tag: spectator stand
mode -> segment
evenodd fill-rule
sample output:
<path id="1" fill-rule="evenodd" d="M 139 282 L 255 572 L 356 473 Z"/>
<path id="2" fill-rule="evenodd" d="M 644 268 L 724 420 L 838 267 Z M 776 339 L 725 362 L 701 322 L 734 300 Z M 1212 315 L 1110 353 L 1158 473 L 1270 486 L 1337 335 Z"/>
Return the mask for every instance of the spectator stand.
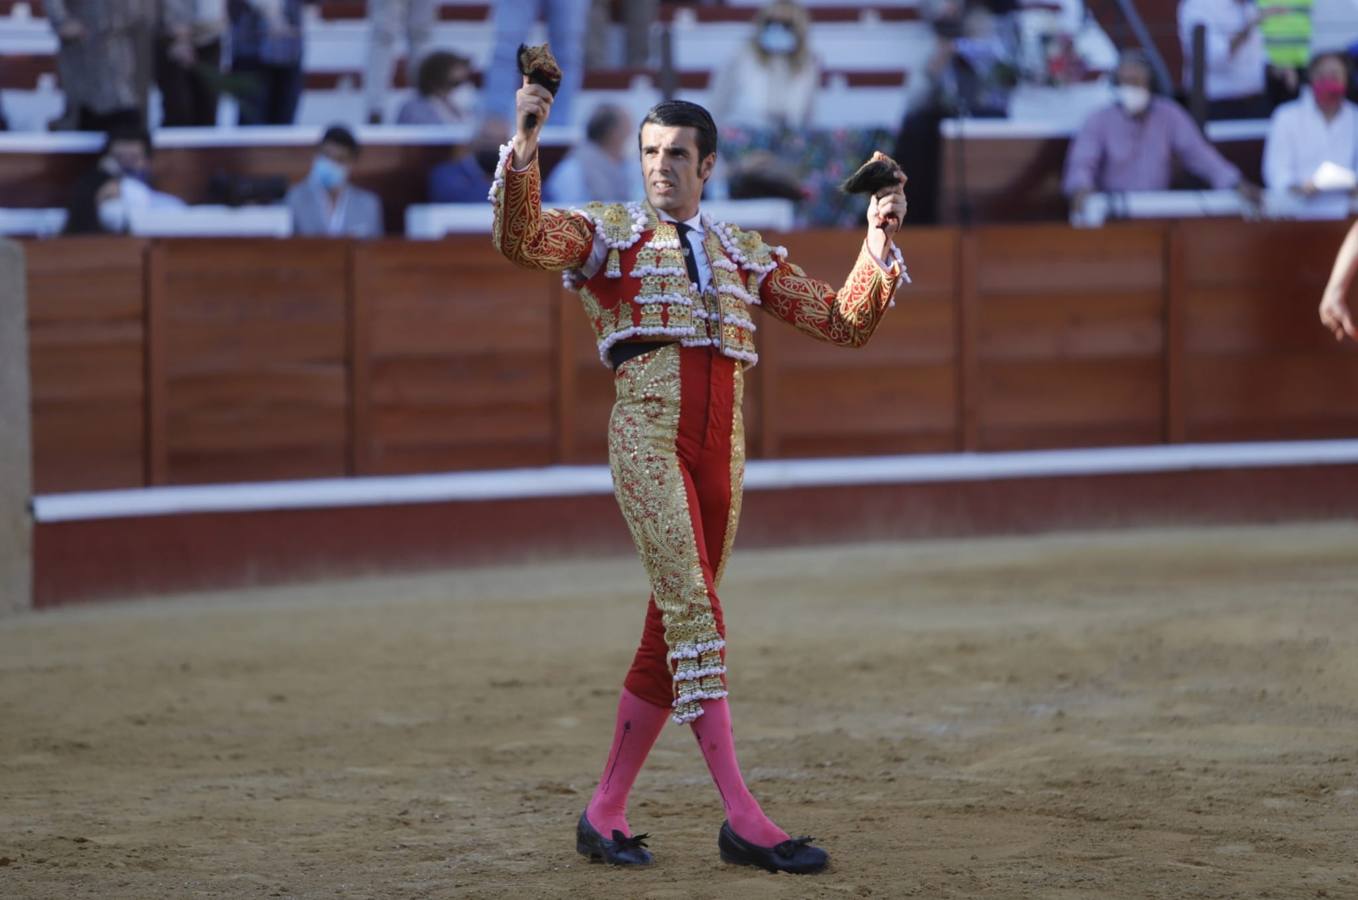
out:
<path id="1" fill-rule="evenodd" d="M 1060 185 L 1068 145 L 1079 123 L 1019 121 L 1011 119 L 951 119 L 941 122 L 943 174 L 940 212 L 944 221 L 960 222 L 963 200 L 969 209 L 971 223 L 1010 221 L 1053 221 L 1067 217 L 1067 204 Z M 1250 180 L 1259 183 L 1263 142 L 1268 130 L 1268 120 L 1209 122 L 1206 131 L 1209 141 Z"/>
<path id="2" fill-rule="evenodd" d="M 195 205 L 213 202 L 209 184 L 217 172 L 238 176 L 282 176 L 292 183 L 306 176 L 322 129 L 306 125 L 241 129 L 199 128 L 166 129 L 155 134 L 155 187 Z M 430 168 L 471 137 L 471 126 L 430 127 L 374 126 L 355 130 L 363 149 L 352 176 L 356 184 L 375 191 L 383 199 L 388 233 L 400 233 L 405 207 L 426 200 L 426 175 Z M 10 208 L 47 208 L 65 206 L 72 183 L 93 165 L 104 139 L 96 133 L 0 133 L 0 195 Z M 582 136 L 578 129 L 550 125 L 542 131 L 543 163 L 548 169 Z"/>

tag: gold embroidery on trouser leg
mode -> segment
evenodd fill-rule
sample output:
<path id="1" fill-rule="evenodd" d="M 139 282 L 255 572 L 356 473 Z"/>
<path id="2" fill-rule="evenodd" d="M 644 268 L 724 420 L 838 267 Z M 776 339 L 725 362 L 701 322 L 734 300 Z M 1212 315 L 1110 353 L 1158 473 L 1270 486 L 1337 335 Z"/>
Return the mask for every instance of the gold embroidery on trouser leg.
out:
<path id="1" fill-rule="evenodd" d="M 733 370 L 733 396 L 732 429 L 730 437 L 731 454 L 730 461 L 730 497 L 727 522 L 720 559 L 717 563 L 714 573 L 714 586 L 719 587 L 726 566 L 730 558 L 741 512 L 743 495 L 743 478 L 746 456 L 745 435 L 743 421 L 743 370 L 738 364 Z"/>
<path id="2" fill-rule="evenodd" d="M 609 451 L 615 494 L 648 575 L 664 627 L 670 660 L 675 662 L 673 719 L 680 723 L 702 716 L 699 700 L 726 696 L 720 677 L 724 672 L 719 653 L 724 644 L 717 632 L 696 543 L 687 496 L 676 450 L 680 411 L 680 347 L 669 345 L 626 361 L 615 376 L 617 397 L 610 421 Z"/>

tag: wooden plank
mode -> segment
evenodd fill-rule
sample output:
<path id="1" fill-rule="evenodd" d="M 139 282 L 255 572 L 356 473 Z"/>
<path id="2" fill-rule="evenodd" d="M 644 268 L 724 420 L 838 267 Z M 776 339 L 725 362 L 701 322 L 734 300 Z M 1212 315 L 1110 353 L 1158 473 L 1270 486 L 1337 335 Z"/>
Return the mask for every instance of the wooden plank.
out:
<path id="1" fill-rule="evenodd" d="M 1052 358 L 1095 358 L 1107 356 L 1160 354 L 1164 347 L 1163 291 L 1138 290 L 1123 292 L 1084 291 L 989 295 L 984 302 L 984 315 L 977 332 L 977 351 L 984 362 Z"/>
<path id="2" fill-rule="evenodd" d="M 1159 442 L 1164 432 L 1164 237 L 1161 225 L 1127 225 L 1096 231 L 1079 231 L 1051 226 L 988 228 L 975 231 L 977 303 L 974 339 L 978 384 L 977 447 L 988 450 L 1021 449 L 1048 446 Z"/>
<path id="3" fill-rule="evenodd" d="M 1348 436 L 1358 433 L 1358 416 L 1351 401 L 1358 386 L 1358 353 L 1353 346 L 1336 344 L 1318 323 L 1314 312 L 1343 232 L 1343 223 L 1223 223 L 1218 229 L 1187 223 L 1179 228 L 1184 264 L 1184 433 L 1187 440 L 1291 439 Z"/>
<path id="4" fill-rule="evenodd" d="M 371 400 L 372 346 L 374 331 L 372 296 L 367 292 L 358 290 L 358 285 L 370 277 L 369 243 L 356 243 L 350 251 L 346 293 L 348 309 L 348 376 L 347 393 L 349 409 L 349 472 L 354 475 L 371 474 L 372 418 Z"/>
<path id="5" fill-rule="evenodd" d="M 901 287 L 895 308 L 889 309 L 872 340 L 865 347 L 850 349 L 818 341 L 767 315 L 758 317 L 761 367 L 776 363 L 762 375 L 764 436 L 761 449 L 764 455 L 855 454 L 954 449 L 958 430 L 956 352 L 956 232 L 909 230 L 900 239 L 914 283 Z M 817 231 L 779 237 L 789 250 L 789 259 L 813 275 L 838 288 L 856 260 L 864 239 L 861 232 Z"/>
<path id="6" fill-rule="evenodd" d="M 548 464 L 560 458 L 562 440 L 557 434 L 560 361 L 555 348 L 561 315 L 552 297 L 560 276 L 514 268 L 481 236 L 459 236 L 435 243 L 376 243 L 367 248 L 354 286 L 370 309 L 371 341 L 367 402 L 369 421 L 364 450 L 371 472 L 411 471 L 411 465 L 430 465 L 439 470 Z"/>
<path id="7" fill-rule="evenodd" d="M 68 238 L 60 241 L 26 241 L 34 491 L 42 492 L 133 487 L 145 484 L 145 366 L 144 277 L 146 244 L 140 240 L 113 238 Z"/>
<path id="8" fill-rule="evenodd" d="M 1166 244 L 1165 325 L 1166 342 L 1165 365 L 1165 424 L 1164 439 L 1171 444 L 1186 441 L 1185 372 L 1186 343 L 1185 339 L 1186 293 L 1183 240 L 1178 225 L 1171 225 L 1167 231 Z"/>
<path id="9" fill-rule="evenodd" d="M 981 370 L 979 350 L 979 335 L 981 312 L 978 284 L 980 251 L 979 240 L 975 232 L 962 232 L 957 253 L 959 287 L 958 298 L 958 415 L 961 450 L 974 451 L 980 449 L 981 407 Z"/>
<path id="10" fill-rule="evenodd" d="M 348 395 L 348 243 L 342 241 L 186 240 L 157 242 L 163 260 L 165 300 L 160 314 L 164 339 L 165 480 L 173 483 L 337 476 L 350 471 L 350 405 Z"/>

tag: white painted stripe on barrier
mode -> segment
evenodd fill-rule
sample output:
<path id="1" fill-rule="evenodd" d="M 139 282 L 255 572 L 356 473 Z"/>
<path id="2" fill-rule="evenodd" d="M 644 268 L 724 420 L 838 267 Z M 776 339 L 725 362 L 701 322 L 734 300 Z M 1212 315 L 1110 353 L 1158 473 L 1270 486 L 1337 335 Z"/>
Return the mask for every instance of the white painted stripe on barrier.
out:
<path id="1" fill-rule="evenodd" d="M 861 485 L 955 482 L 1051 477 L 1070 477 L 1200 470 L 1358 464 L 1358 440 L 1237 443 L 1011 452 L 753 461 L 747 465 L 745 485 L 749 491 Z M 386 476 L 149 488 L 42 495 L 32 501 L 36 521 L 47 522 L 200 513 L 323 508 L 600 495 L 613 493 L 608 467 L 596 465 L 400 476 Z"/>

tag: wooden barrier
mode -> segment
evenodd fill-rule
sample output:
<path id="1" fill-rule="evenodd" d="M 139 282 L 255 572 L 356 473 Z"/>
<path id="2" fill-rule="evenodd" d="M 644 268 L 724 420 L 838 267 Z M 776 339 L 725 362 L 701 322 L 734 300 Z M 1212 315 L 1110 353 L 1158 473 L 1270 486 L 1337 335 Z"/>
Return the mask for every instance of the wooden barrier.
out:
<path id="1" fill-rule="evenodd" d="M 146 484 L 147 479 L 145 317 L 145 241 L 117 238 L 73 238 L 60 241 L 27 242 L 29 311 L 29 340 L 35 492 L 98 489 Z"/>
<path id="2" fill-rule="evenodd" d="M 433 242 L 118 240 L 30 242 L 32 385 L 37 491 L 602 462 L 613 387 L 577 302 L 554 274 L 514 269 L 480 235 Z M 818 343 L 766 316 L 757 316 L 762 363 L 748 373 L 745 410 L 750 456 L 770 458 L 1358 435 L 1358 351 L 1333 343 L 1316 322 L 1314 307 L 1342 231 L 1338 223 L 1192 223 L 1121 225 L 1091 232 L 1052 226 L 910 230 L 901 238 L 913 279 L 869 346 L 856 352 Z M 770 235 L 812 274 L 831 280 L 843 278 L 862 241 L 855 231 Z"/>
<path id="3" fill-rule="evenodd" d="M 1165 228 L 1151 225 L 1131 225 L 1084 231 L 1048 226 L 992 228 L 971 235 L 978 264 L 962 296 L 972 400 L 966 420 L 967 446 L 985 450 L 1155 443 L 1164 438 L 1164 390 Z"/>

